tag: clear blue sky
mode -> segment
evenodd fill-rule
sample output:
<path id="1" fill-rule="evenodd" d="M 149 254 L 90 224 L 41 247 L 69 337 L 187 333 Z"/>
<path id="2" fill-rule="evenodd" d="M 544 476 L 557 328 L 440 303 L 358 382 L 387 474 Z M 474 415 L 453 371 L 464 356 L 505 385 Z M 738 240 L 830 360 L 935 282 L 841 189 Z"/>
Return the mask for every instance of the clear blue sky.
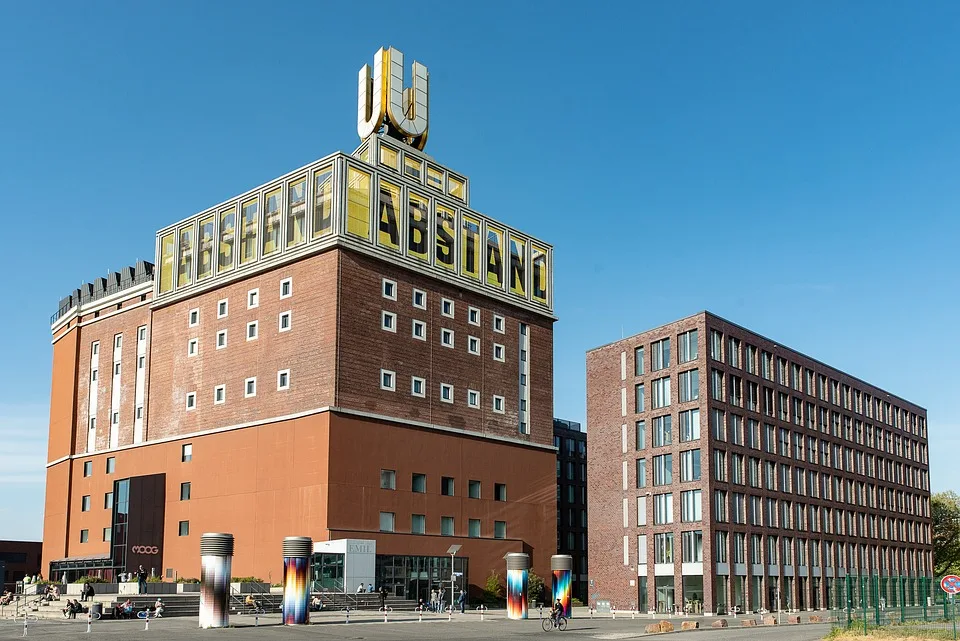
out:
<path id="1" fill-rule="evenodd" d="M 958 59 L 960 4 L 953 2 L 728 2 L 556 3 L 198 2 L 97 2 L 0 3 L 0 188 L 5 234 L 0 262 L 5 279 L 0 331 L 0 538 L 40 538 L 51 353 L 48 319 L 61 297 L 80 284 L 144 257 L 151 260 L 156 229 L 335 150 L 355 148 L 356 73 L 380 45 L 390 44 L 430 67 L 431 127 L 428 153 L 471 177 L 473 207 L 554 243 L 556 253 L 555 415 L 584 420 L 584 350 L 706 308 L 929 408 L 933 489 L 960 488 L 958 388 L 960 149 Z"/>

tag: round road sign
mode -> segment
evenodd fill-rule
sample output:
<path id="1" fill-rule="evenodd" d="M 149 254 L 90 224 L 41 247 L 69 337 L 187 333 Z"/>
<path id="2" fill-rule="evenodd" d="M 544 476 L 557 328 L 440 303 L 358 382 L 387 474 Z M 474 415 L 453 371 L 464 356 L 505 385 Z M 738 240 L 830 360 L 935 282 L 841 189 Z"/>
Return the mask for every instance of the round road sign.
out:
<path id="1" fill-rule="evenodd" d="M 954 575 L 948 575 L 943 577 L 940 583 L 942 589 L 949 594 L 956 594 L 960 593 L 960 576 Z"/>

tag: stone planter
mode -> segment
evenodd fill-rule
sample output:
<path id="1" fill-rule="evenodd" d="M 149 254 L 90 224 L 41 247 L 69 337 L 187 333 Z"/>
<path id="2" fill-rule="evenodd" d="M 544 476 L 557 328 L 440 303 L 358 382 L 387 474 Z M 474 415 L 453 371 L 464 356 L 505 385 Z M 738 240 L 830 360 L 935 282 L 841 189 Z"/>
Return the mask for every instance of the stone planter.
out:
<path id="1" fill-rule="evenodd" d="M 177 593 L 200 593 L 200 583 L 176 583 Z"/>
<path id="2" fill-rule="evenodd" d="M 92 586 L 96 595 L 107 594 L 118 594 L 118 583 L 91 583 Z M 66 590 L 65 594 L 69 596 L 80 596 L 84 585 L 83 583 L 71 583 L 66 585 Z"/>
<path id="3" fill-rule="evenodd" d="M 178 593 L 178 584 L 170 583 L 155 583 L 147 582 L 144 594 L 152 595 L 153 594 L 174 594 Z M 131 596 L 140 594 L 139 590 L 139 586 L 137 582 L 120 583 L 118 586 L 117 594 L 125 596 Z"/>

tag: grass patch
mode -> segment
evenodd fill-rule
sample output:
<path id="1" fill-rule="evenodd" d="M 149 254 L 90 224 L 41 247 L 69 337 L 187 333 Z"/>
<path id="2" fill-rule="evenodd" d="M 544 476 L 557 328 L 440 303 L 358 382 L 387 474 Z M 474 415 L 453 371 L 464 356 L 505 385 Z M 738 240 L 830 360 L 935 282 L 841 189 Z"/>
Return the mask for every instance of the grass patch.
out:
<path id="1" fill-rule="evenodd" d="M 837 628 L 831 631 L 825 638 L 830 641 L 861 641 L 866 640 L 901 641 L 912 641 L 919 638 L 935 640 L 950 641 L 954 639 L 952 629 L 945 629 L 934 626 L 939 624 L 925 624 L 919 623 L 915 625 L 901 625 L 886 627 L 868 627 L 868 633 L 864 636 L 862 622 L 858 630 L 855 623 L 852 628 L 847 629 Z"/>

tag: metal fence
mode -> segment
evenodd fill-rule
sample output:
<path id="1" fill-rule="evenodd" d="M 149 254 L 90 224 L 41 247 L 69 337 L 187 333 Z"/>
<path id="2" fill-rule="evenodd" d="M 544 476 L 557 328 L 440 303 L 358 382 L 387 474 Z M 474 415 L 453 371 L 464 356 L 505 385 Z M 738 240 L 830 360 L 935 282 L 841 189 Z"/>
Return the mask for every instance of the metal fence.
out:
<path id="1" fill-rule="evenodd" d="M 931 577 L 885 576 L 848 576 L 833 582 L 833 593 L 829 595 L 829 602 L 834 605 L 833 619 L 835 627 L 857 630 L 865 634 L 872 628 L 908 626 L 920 636 L 925 636 L 927 632 L 936 636 L 947 635 L 957 640 L 957 602 L 940 588 L 940 579 Z"/>

